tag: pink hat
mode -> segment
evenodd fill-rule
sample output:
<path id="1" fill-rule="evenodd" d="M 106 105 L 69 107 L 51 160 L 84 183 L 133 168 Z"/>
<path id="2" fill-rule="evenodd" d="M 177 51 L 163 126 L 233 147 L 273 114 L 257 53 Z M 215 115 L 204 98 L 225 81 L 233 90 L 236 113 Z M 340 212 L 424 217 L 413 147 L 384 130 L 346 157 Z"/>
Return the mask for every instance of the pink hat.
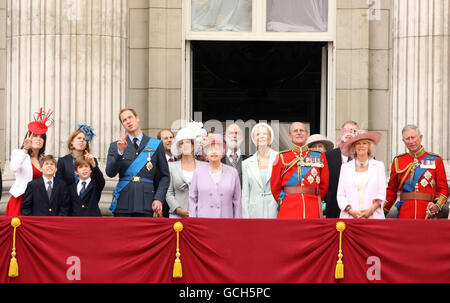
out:
<path id="1" fill-rule="evenodd" d="M 363 140 L 369 140 L 377 144 L 380 140 L 382 136 L 382 134 L 378 132 L 369 132 L 365 130 L 357 130 L 354 137 L 351 138 L 347 140 L 342 144 L 341 149 L 341 153 L 345 155 L 345 156 L 349 156 L 349 152 L 352 145 L 358 141 Z"/>
<path id="2" fill-rule="evenodd" d="M 208 134 L 205 138 L 204 136 L 203 145 L 203 149 L 212 144 L 220 144 L 224 149 L 224 144 L 223 135 L 218 134 L 208 133 Z"/>

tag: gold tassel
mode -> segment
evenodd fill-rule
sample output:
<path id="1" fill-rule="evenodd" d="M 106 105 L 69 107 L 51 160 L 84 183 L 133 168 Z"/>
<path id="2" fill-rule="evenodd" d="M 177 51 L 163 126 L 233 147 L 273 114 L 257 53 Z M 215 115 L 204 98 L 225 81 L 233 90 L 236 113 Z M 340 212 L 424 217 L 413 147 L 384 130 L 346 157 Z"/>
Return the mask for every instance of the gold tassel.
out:
<path id="1" fill-rule="evenodd" d="M 336 228 L 339 233 L 340 233 L 339 238 L 339 248 L 338 259 L 335 271 L 335 279 L 343 279 L 344 277 L 344 265 L 342 261 L 343 256 L 342 251 L 342 234 L 346 227 L 345 223 L 342 221 L 340 221 L 336 223 Z"/>
<path id="2" fill-rule="evenodd" d="M 16 257 L 16 249 L 15 245 L 16 239 L 16 230 L 21 224 L 21 222 L 19 218 L 15 217 L 11 219 L 11 225 L 12 225 L 14 229 L 13 236 L 13 246 L 11 255 L 12 257 L 10 261 L 8 276 L 12 278 L 15 278 L 19 276 L 18 269 L 18 263 Z"/>
<path id="3" fill-rule="evenodd" d="M 177 241 L 176 258 L 174 263 L 173 272 L 173 278 L 181 278 L 183 277 L 182 270 L 182 266 L 180 258 L 181 254 L 180 255 L 179 242 L 179 235 L 180 233 L 183 229 L 183 224 L 180 222 L 176 222 L 173 227 L 175 231 L 177 234 Z"/>

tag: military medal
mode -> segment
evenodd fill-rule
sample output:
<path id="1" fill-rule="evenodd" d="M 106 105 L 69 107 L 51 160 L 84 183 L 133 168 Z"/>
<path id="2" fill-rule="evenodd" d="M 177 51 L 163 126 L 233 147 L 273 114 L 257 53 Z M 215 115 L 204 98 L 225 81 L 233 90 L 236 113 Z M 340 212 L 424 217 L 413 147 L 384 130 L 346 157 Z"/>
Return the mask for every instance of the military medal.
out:
<path id="1" fill-rule="evenodd" d="M 153 149 L 149 148 L 148 148 L 144 150 L 148 152 L 147 158 L 147 162 L 146 167 L 149 172 L 151 170 L 153 166 L 151 162 L 151 151 L 155 151 Z"/>

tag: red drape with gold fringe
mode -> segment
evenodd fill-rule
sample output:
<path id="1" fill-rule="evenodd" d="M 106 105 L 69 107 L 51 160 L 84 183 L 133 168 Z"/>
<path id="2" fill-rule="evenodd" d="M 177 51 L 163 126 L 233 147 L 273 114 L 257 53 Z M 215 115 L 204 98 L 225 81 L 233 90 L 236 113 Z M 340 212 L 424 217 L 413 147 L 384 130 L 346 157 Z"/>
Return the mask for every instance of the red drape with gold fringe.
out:
<path id="1" fill-rule="evenodd" d="M 16 248 L 19 276 L 15 278 L 8 277 L 13 237 L 11 217 L 0 217 L 0 282 L 118 282 L 122 283 L 149 282 L 262 282 L 330 282 L 334 283 L 353 282 L 450 282 L 450 220 L 419 221 L 407 220 L 344 220 L 346 227 L 342 237 L 342 247 L 344 270 L 344 279 L 335 280 L 335 271 L 339 246 L 339 234 L 336 230 L 336 219 L 293 220 L 289 219 L 181 219 L 184 227 L 180 234 L 180 248 L 183 277 L 178 279 L 172 277 L 176 248 L 176 233 L 173 228 L 176 219 L 148 218 L 106 218 L 38 217 L 20 217 L 21 225 L 17 229 Z M 71 273 L 74 269 L 71 257 L 79 258 L 77 270 L 79 279 L 73 280 Z M 378 258 L 378 264 L 368 262 L 372 257 Z M 374 276 L 374 267 L 378 274 Z"/>

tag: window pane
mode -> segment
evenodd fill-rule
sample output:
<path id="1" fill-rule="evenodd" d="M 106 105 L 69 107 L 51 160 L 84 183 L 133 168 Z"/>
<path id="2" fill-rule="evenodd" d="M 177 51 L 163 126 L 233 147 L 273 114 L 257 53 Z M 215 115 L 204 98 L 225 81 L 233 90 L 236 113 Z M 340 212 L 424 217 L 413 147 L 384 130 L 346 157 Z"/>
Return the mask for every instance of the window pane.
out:
<path id="1" fill-rule="evenodd" d="M 191 31 L 227 31 L 248 32 L 252 30 L 252 0 L 191 0 L 192 5 L 191 12 Z"/>
<path id="2" fill-rule="evenodd" d="M 267 0 L 267 19 L 266 30 L 270 32 L 328 32 L 328 0 Z"/>

